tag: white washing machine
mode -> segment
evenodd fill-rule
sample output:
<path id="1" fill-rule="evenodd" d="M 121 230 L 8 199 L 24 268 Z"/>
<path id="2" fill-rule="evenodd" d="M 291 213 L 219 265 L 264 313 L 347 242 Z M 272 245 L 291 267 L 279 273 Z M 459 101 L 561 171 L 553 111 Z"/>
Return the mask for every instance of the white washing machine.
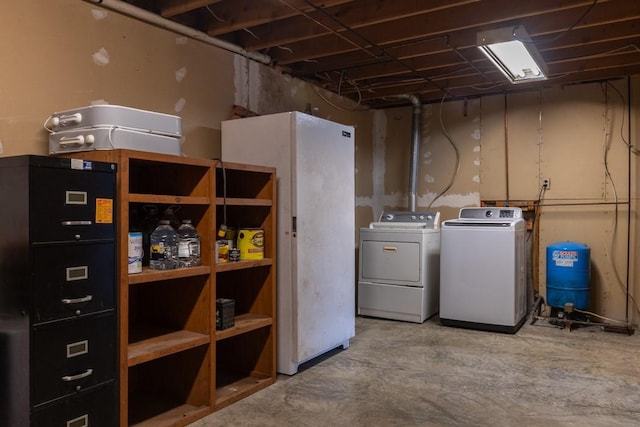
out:
<path id="1" fill-rule="evenodd" d="M 443 325 L 510 333 L 515 333 L 524 322 L 527 310 L 525 222 L 520 208 L 462 208 L 457 219 L 443 221 L 441 231 L 440 308 L 440 320 Z"/>
<path id="2" fill-rule="evenodd" d="M 359 277 L 358 284 L 358 314 L 368 316 L 421 323 L 438 312 L 438 298 L 440 255 L 440 212 L 420 212 L 402 211 L 400 212 L 386 212 L 382 214 L 379 222 L 372 222 L 369 227 L 360 229 Z"/>

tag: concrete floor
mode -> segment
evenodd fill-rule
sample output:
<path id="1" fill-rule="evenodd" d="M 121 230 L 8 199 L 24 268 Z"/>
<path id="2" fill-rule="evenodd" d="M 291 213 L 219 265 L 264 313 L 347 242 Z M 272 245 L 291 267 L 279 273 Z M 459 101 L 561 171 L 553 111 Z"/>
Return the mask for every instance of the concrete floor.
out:
<path id="1" fill-rule="evenodd" d="M 281 375 L 275 384 L 195 423 L 192 427 L 215 426 L 333 426 L 366 427 L 415 426 L 594 426 L 640 426 L 640 334 L 631 336 L 602 331 L 593 327 L 568 331 L 539 321 L 536 325 L 525 324 L 516 335 L 509 335 L 444 327 L 434 317 L 421 325 L 380 319 L 358 318 L 356 322 L 356 336 L 347 350 L 334 351 L 290 377 Z"/>

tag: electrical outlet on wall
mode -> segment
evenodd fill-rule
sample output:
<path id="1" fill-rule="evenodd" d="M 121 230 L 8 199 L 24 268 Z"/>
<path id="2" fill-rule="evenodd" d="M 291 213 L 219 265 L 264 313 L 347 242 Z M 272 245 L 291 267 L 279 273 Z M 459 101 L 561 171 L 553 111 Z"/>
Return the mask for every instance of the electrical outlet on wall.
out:
<path id="1" fill-rule="evenodd" d="M 550 190 L 550 178 L 546 178 L 542 180 L 542 185 L 545 190 Z"/>

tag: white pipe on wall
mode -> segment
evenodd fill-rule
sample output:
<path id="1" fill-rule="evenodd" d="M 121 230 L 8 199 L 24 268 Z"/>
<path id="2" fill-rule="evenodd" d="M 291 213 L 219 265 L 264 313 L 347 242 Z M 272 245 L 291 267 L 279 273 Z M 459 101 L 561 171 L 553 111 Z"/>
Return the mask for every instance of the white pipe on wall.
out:
<path id="1" fill-rule="evenodd" d="M 417 207 L 417 181 L 418 171 L 419 153 L 421 138 L 422 116 L 422 106 L 418 97 L 412 95 L 409 99 L 411 100 L 413 106 L 412 125 L 412 139 L 410 165 L 410 185 L 409 189 L 410 195 L 410 204 L 409 208 L 411 211 L 415 211 Z"/>
<path id="2" fill-rule="evenodd" d="M 212 37 L 205 33 L 193 29 L 132 5 L 119 0 L 83 0 L 83 1 L 109 9 L 154 25 L 203 42 L 240 55 L 267 65 L 271 64 L 271 58 L 267 55 L 256 52 L 249 52 L 234 44 Z"/>
<path id="3" fill-rule="evenodd" d="M 422 106 L 418 97 L 414 95 L 408 95 L 398 95 L 397 98 L 407 99 L 411 101 L 413 107 L 412 126 L 412 139 L 410 156 L 409 187 L 409 199 L 408 208 L 411 212 L 416 210 L 417 192 L 417 185 L 418 163 L 419 153 L 421 138 L 422 114 Z"/>

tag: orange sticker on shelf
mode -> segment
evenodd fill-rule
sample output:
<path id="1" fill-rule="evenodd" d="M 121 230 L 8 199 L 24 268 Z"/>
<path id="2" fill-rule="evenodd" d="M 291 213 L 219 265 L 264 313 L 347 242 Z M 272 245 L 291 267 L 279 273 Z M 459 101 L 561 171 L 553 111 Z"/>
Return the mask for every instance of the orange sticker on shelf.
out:
<path id="1" fill-rule="evenodd" d="M 96 215 L 95 222 L 98 224 L 108 224 L 113 223 L 113 199 L 108 199 L 96 198 Z"/>

